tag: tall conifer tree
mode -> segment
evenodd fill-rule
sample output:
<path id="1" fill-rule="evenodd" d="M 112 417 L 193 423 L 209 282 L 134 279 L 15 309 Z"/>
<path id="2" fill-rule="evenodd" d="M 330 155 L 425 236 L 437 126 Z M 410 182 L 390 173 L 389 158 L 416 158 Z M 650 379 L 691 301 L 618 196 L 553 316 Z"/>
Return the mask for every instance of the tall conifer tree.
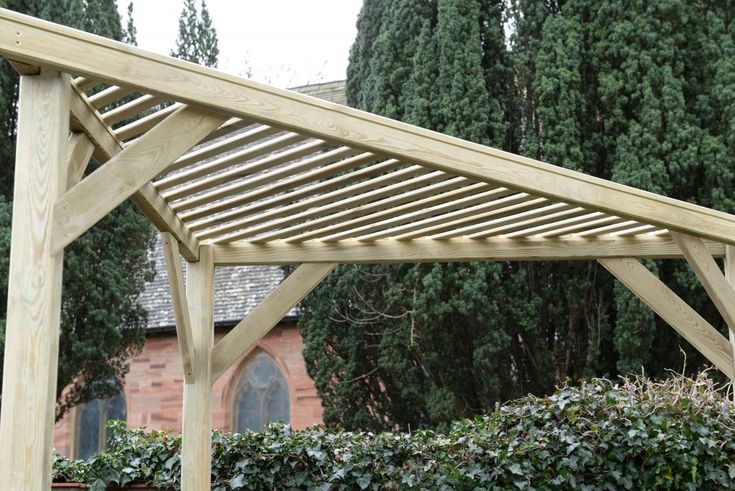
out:
<path id="1" fill-rule="evenodd" d="M 152 271 L 148 255 L 153 230 L 148 221 L 130 203 L 126 202 L 65 249 L 60 346 L 57 391 L 57 417 L 61 417 L 70 407 L 94 398 L 111 396 L 121 390 L 130 357 L 140 350 L 145 340 L 145 312 L 136 301 Z M 14 10 L 86 30 L 121 41 L 123 34 L 115 0 L 8 0 L 7 6 Z M 0 277 L 3 285 L 0 301 L 3 319 L 7 301 L 8 258 L 14 158 L 15 107 L 17 99 L 17 76 L 8 65 L 2 67 L 0 82 L 3 86 L 0 108 L 4 130 L 0 138 L 0 148 L 3 167 L 0 207 L 0 266 Z"/>
<path id="2" fill-rule="evenodd" d="M 197 9 L 195 0 L 184 0 L 184 6 L 180 15 L 178 35 L 175 48 L 170 52 L 172 56 L 206 66 L 213 67 L 217 66 L 219 52 L 217 35 L 207 8 L 205 0 L 201 4 L 201 13 Z"/>
<path id="3" fill-rule="evenodd" d="M 627 184 L 733 212 L 731 155 L 734 141 L 733 2 L 687 2 L 680 0 L 641 2 L 575 0 L 543 2 L 519 0 L 513 2 L 440 0 L 427 2 L 365 0 L 348 68 L 347 99 L 354 106 Z M 679 345 L 687 352 L 689 370 L 700 368 L 703 358 L 593 262 L 341 267 L 305 301 L 302 321 L 307 365 L 325 402 L 325 421 L 353 428 L 382 429 L 440 425 L 449 420 L 487 410 L 495 403 L 528 392 L 543 393 L 569 378 L 645 371 L 658 377 L 683 365 Z M 725 332 L 721 321 L 683 262 L 648 262 L 648 266 Z M 509 15 L 512 24 L 510 50 L 502 28 Z"/>

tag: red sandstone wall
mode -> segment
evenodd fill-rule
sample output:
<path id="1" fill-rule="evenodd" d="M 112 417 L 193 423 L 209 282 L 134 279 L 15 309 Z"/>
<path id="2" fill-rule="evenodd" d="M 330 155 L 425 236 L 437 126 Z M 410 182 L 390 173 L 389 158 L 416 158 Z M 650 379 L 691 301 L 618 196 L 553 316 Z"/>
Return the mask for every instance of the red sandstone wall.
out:
<path id="1" fill-rule="evenodd" d="M 128 423 L 130 427 L 145 427 L 151 429 L 170 429 L 181 431 L 183 384 L 183 375 L 176 336 L 172 333 L 148 337 L 143 352 L 132 360 L 130 372 L 126 379 L 125 397 L 127 405 Z M 213 424 L 215 428 L 228 431 L 232 428 L 231 401 L 237 377 L 248 360 L 249 355 L 260 349 L 269 354 L 277 363 L 289 385 L 291 410 L 291 424 L 294 429 L 300 429 L 322 422 L 323 410 L 313 382 L 307 375 L 302 354 L 303 342 L 295 326 L 283 324 L 276 327 L 260 341 L 257 348 L 242 358 L 215 383 L 213 390 Z M 72 455 L 76 411 L 72 410 L 55 426 L 54 447 L 64 455 Z M 225 334 L 217 333 L 215 342 Z"/>

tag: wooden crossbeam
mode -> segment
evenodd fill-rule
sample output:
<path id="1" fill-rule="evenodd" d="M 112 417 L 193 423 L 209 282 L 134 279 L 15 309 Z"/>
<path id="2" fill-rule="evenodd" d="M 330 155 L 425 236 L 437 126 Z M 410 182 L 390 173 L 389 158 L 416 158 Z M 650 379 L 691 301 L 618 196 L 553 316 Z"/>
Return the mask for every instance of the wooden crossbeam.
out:
<path id="1" fill-rule="evenodd" d="M 215 345 L 212 355 L 212 382 L 216 381 L 236 360 L 246 353 L 276 324 L 334 269 L 335 263 L 321 263 L 319 264 L 302 264 L 295 270 L 260 304 L 256 307 L 221 340 Z"/>
<path id="2" fill-rule="evenodd" d="M 199 253 L 199 244 L 197 240 L 188 228 L 175 213 L 151 183 L 147 183 L 131 196 L 131 200 L 149 219 L 161 231 L 167 231 L 173 234 L 179 242 L 181 252 L 188 261 L 196 261 Z M 76 131 L 83 131 L 95 145 L 95 157 L 99 163 L 104 163 L 119 153 L 125 148 L 120 140 L 116 138 L 111 129 L 103 123 L 101 115 L 91 106 L 78 88 L 73 86 L 70 104 L 71 116 L 70 126 Z"/>
<path id="3" fill-rule="evenodd" d="M 729 341 L 636 259 L 630 258 L 597 259 L 604 267 L 637 296 L 711 362 L 715 366 L 732 380 L 734 376 L 732 348 Z"/>
<path id="4" fill-rule="evenodd" d="M 129 102 L 102 113 L 103 118 L 106 124 L 112 125 L 130 118 L 152 108 L 160 103 L 164 102 L 164 98 L 158 96 L 154 96 L 146 94 L 135 99 Z"/>
<path id="5" fill-rule="evenodd" d="M 289 91 L 277 89 L 109 40 L 3 9 L 0 13 L 0 54 L 25 63 L 52 66 L 70 72 L 120 85 L 130 85 L 145 93 L 167 95 L 176 100 L 234 116 L 255 119 L 264 123 L 403 160 L 417 163 L 449 173 L 541 195 L 553 201 L 559 201 L 727 243 L 735 243 L 732 231 L 735 224 L 735 216 L 661 196 L 470 142 Z M 17 43 L 18 33 L 22 34 L 23 42 Z"/>
<path id="6" fill-rule="evenodd" d="M 671 236 L 681 249 L 687 261 L 730 329 L 731 333 L 735 334 L 735 291 L 727 280 L 714 259 L 707 249 L 702 239 L 684 234 L 671 232 Z"/>
<path id="7" fill-rule="evenodd" d="M 410 263 L 444 261 L 565 260 L 593 260 L 599 257 L 683 258 L 681 250 L 670 237 L 652 237 L 581 239 L 572 237 L 552 239 L 529 238 L 517 239 L 496 238 L 481 240 L 462 239 L 442 240 L 421 239 L 409 241 L 386 239 L 369 242 L 346 240 L 334 242 L 310 241 L 295 243 L 280 241 L 262 243 L 238 242 L 226 244 L 217 244 L 215 248 L 215 262 L 220 265 L 286 264 L 304 262 L 373 263 Z M 706 240 L 708 251 L 716 257 L 724 256 L 725 246 L 719 243 Z"/>
<path id="8" fill-rule="evenodd" d="M 225 117 L 190 107 L 183 107 L 143 136 L 133 145 L 127 147 L 64 194 L 55 204 L 54 215 L 53 245 L 55 250 L 61 250 L 133 194 L 211 131 L 221 124 Z"/>
<path id="9" fill-rule="evenodd" d="M 178 341 L 182 360 L 185 382 L 192 383 L 193 379 L 192 361 L 193 357 L 192 331 L 189 307 L 186 294 L 186 287 L 182 271 L 178 243 L 171 233 L 161 232 L 161 238 L 170 288 Z"/>
<path id="10" fill-rule="evenodd" d="M 71 188 L 79 182 L 83 175 L 95 150 L 94 144 L 87 135 L 81 132 L 72 132 L 68 144 L 67 185 L 67 189 Z"/>
<path id="11" fill-rule="evenodd" d="M 136 120 L 128 124 L 114 130 L 115 136 L 122 141 L 128 141 L 148 131 L 172 114 L 185 106 L 180 103 L 175 103 L 160 110 Z"/>

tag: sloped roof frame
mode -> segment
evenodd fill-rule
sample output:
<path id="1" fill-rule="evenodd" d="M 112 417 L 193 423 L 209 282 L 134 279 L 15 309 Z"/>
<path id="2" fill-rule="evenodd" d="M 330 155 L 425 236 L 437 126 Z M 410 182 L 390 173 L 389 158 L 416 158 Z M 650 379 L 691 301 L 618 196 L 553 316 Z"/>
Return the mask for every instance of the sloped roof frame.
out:
<path id="1" fill-rule="evenodd" d="M 596 259 L 658 313 L 731 379 L 734 375 L 732 345 L 636 260 L 642 258 L 686 258 L 730 328 L 735 333 L 735 291 L 729 283 L 735 274 L 735 216 L 619 184 L 293 92 L 277 89 L 13 12 L 0 9 L 0 53 L 22 74 L 16 182 L 2 416 L 0 423 L 0 476 L 6 487 L 48 488 L 60 301 L 61 251 L 127 197 L 162 231 L 186 377 L 183 468 L 184 489 L 208 489 L 211 383 L 340 263 L 500 260 L 551 260 Z M 302 263 L 269 297 L 215 346 L 212 337 L 212 272 L 216 265 Z M 87 160 L 93 155 L 103 165 L 84 177 Z M 180 270 L 179 254 L 190 262 L 187 281 Z M 725 256 L 725 276 L 714 260 Z"/>

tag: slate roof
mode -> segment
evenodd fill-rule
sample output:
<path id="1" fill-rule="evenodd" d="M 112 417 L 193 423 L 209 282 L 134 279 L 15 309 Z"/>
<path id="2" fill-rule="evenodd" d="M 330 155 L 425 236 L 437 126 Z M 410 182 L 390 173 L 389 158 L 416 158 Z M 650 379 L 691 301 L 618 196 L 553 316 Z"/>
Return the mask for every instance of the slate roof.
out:
<path id="1" fill-rule="evenodd" d="M 283 270 L 277 266 L 246 266 L 244 267 L 218 267 L 215 271 L 215 290 L 214 313 L 215 325 L 225 327 L 232 326 L 241 320 L 271 292 L 283 280 Z M 155 265 L 156 274 L 153 280 L 147 284 L 138 302 L 148 311 L 148 332 L 175 329 L 175 325 L 165 261 L 159 237 L 154 248 L 150 253 Z M 345 80 L 298 87 L 291 89 L 315 97 L 346 105 Z M 285 320 L 296 320 L 298 313 L 297 309 L 292 309 Z"/>

